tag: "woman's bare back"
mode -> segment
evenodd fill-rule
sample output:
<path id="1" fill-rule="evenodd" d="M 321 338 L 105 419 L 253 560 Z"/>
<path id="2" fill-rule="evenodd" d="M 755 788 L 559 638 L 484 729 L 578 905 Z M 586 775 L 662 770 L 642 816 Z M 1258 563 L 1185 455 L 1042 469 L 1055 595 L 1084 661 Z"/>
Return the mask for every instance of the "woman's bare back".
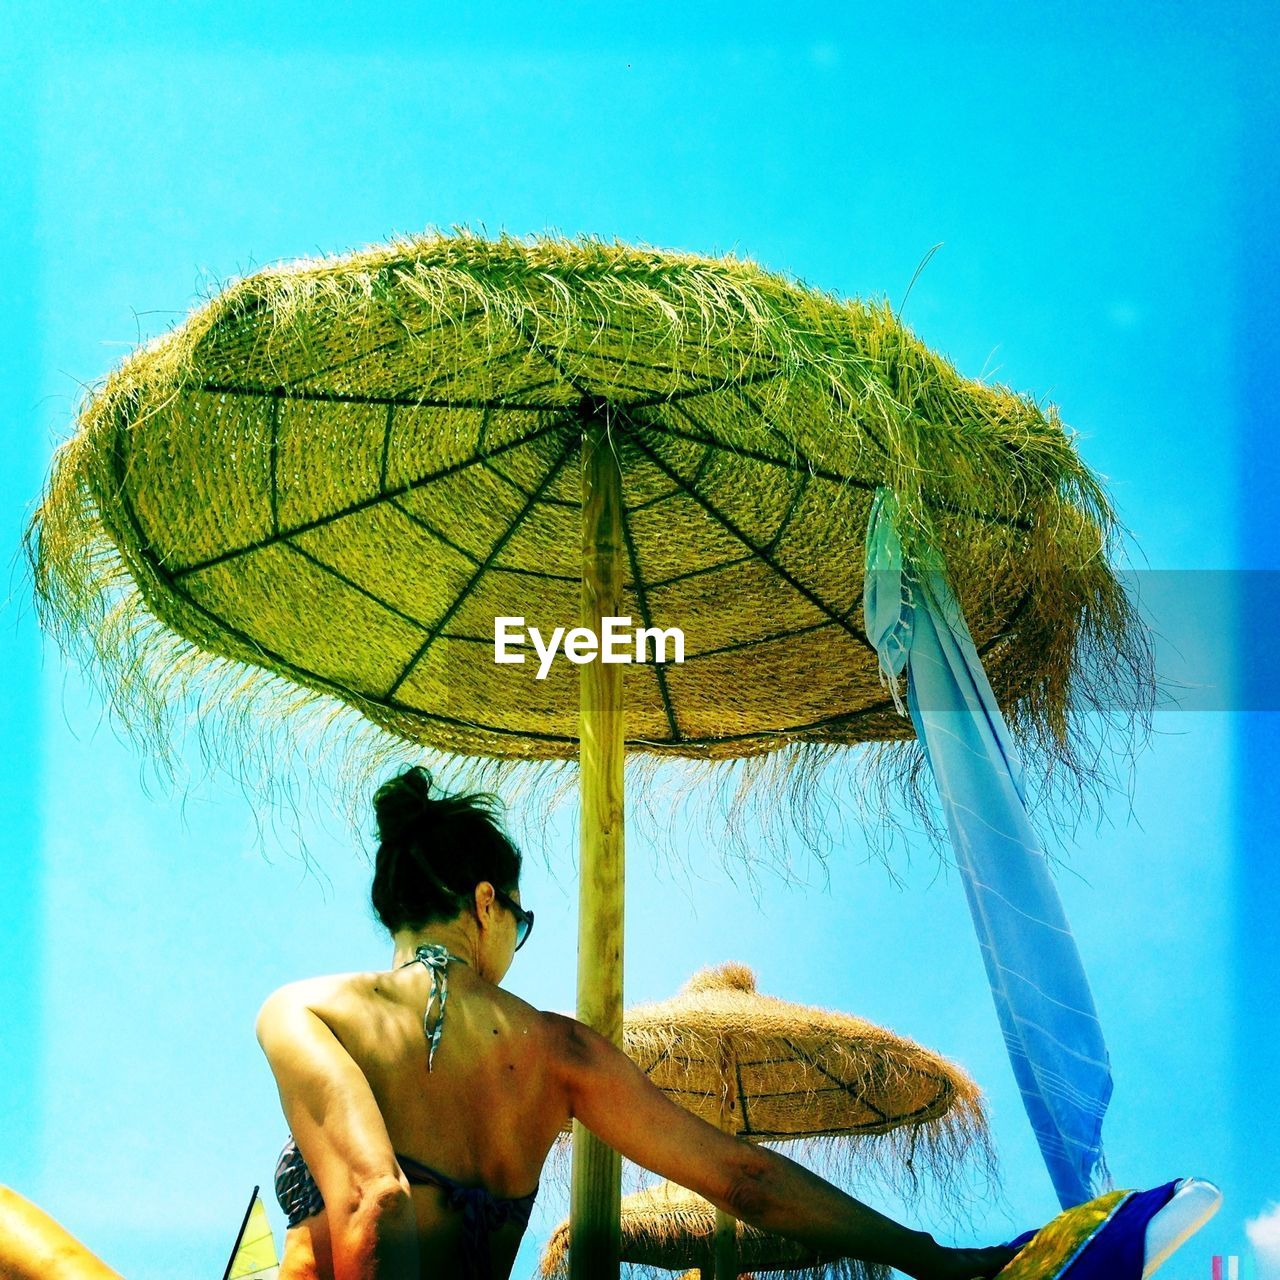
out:
<path id="1" fill-rule="evenodd" d="M 311 980 L 304 985 L 308 1006 L 325 1022 L 366 1077 L 396 1152 L 466 1185 L 483 1187 L 497 1198 L 521 1198 L 536 1189 L 550 1147 L 569 1119 L 569 1097 L 554 1063 L 558 1020 L 488 981 L 476 977 L 464 962 L 449 962 L 444 1027 L 429 1070 L 423 1019 L 432 992 L 431 974 L 419 963 L 388 972 L 358 973 Z M 412 1195 L 418 1222 L 423 1275 L 445 1266 L 457 1271 L 463 1257 L 462 1214 L 449 1206 L 447 1192 L 435 1185 L 414 1185 Z M 288 1231 L 282 1280 L 328 1280 L 332 1273 L 326 1221 L 321 1214 Z M 515 1223 L 507 1223 L 489 1235 L 494 1276 L 508 1275 L 524 1230 Z"/>
<path id="2" fill-rule="evenodd" d="M 420 1277 L 469 1274 L 461 1220 L 440 1187 L 414 1185 L 406 1195 L 403 1179 L 388 1176 L 398 1158 L 428 1165 L 451 1179 L 507 1199 L 529 1194 L 538 1183 L 546 1156 L 570 1115 L 628 1159 L 701 1195 L 719 1208 L 758 1228 L 786 1235 L 822 1253 L 884 1263 L 922 1280 L 965 1280 L 974 1275 L 993 1276 L 1016 1251 L 1007 1247 L 977 1251 L 949 1250 L 867 1207 L 788 1158 L 725 1133 L 672 1102 L 620 1049 L 574 1019 L 542 1012 L 452 963 L 444 1024 L 430 1073 L 422 1017 L 431 993 L 431 976 L 420 967 L 296 983 L 272 997 L 259 1016 L 259 1036 L 278 1075 L 291 1124 L 304 1124 L 335 1188 L 350 1187 L 348 1226 L 367 1202 L 364 1231 L 333 1237 L 335 1249 L 352 1259 L 412 1240 Z M 282 1280 L 333 1280 L 328 1210 L 289 1232 Z M 492 1277 L 509 1277 L 523 1231 L 510 1222 L 483 1239 Z M 408 1252 L 384 1274 L 412 1274 Z"/>

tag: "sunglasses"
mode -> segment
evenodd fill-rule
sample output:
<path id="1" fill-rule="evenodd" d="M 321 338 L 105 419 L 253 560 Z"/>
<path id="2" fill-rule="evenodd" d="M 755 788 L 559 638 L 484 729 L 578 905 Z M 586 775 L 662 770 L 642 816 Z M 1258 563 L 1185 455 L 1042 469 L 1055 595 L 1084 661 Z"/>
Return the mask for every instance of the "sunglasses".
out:
<path id="1" fill-rule="evenodd" d="M 516 918 L 516 943 L 515 950 L 518 951 L 527 939 L 532 929 L 534 921 L 534 913 L 523 908 L 507 894 L 495 886 L 495 897 L 511 910 Z"/>

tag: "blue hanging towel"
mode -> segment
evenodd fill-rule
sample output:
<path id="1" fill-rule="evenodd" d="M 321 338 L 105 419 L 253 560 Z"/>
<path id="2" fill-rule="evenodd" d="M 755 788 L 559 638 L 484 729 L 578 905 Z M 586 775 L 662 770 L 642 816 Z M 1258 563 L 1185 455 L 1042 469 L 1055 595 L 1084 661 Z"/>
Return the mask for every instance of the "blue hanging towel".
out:
<path id="1" fill-rule="evenodd" d="M 1035 1135 L 1063 1208 L 1091 1199 L 1103 1168 L 1100 1126 L 1112 1092 L 1109 1058 L 1082 963 L 1042 846 L 1029 821 L 1021 762 L 939 557 L 904 567 L 893 493 L 881 487 L 873 501 L 867 540 L 863 619 L 900 713 L 903 709 L 897 679 L 906 668 L 908 710 L 935 777 L 1012 1067 Z"/>

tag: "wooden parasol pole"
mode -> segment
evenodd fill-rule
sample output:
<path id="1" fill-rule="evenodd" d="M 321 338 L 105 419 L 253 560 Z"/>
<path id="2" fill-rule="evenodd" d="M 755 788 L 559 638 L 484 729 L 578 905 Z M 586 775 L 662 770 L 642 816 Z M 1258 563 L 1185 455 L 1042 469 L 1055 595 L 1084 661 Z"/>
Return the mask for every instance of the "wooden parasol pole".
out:
<path id="1" fill-rule="evenodd" d="M 621 1048 L 623 1037 L 624 788 L 623 665 L 597 660 L 580 665 L 580 787 L 581 791 L 579 933 L 577 981 L 577 1017 Z M 581 624 L 601 635 L 603 618 L 623 613 L 622 481 L 620 468 L 601 412 L 584 413 L 582 475 L 582 563 Z M 621 1157 L 575 1120 L 573 1126 L 570 1238 L 570 1280 L 616 1280 L 620 1271 Z"/>
<path id="2" fill-rule="evenodd" d="M 737 1133 L 741 1127 L 736 1065 L 731 1037 L 725 1036 L 720 1038 L 718 1049 L 720 1076 L 719 1128 L 729 1133 Z M 713 1245 L 713 1274 L 716 1280 L 736 1280 L 739 1274 L 738 1221 L 732 1216 L 716 1206 Z"/>

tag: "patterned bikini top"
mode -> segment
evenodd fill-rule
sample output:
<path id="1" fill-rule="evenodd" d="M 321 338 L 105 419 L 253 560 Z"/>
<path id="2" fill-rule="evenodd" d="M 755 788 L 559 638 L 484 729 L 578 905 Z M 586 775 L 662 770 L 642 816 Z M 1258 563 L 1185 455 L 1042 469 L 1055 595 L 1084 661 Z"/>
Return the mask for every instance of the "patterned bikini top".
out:
<path id="1" fill-rule="evenodd" d="M 539 1188 L 522 1197 L 498 1197 L 482 1186 L 470 1186 L 460 1183 L 443 1173 L 397 1152 L 397 1160 L 410 1185 L 437 1185 L 444 1191 L 448 1208 L 461 1213 L 464 1273 L 468 1280 L 490 1280 L 492 1269 L 488 1236 L 509 1222 L 515 1222 L 522 1230 L 527 1226 Z M 275 1189 L 278 1202 L 291 1229 L 324 1209 L 323 1197 L 291 1135 L 280 1156 L 275 1173 Z"/>
<path id="2" fill-rule="evenodd" d="M 401 967 L 420 962 L 430 973 L 431 987 L 423 1017 L 424 1033 L 428 1043 L 428 1071 L 432 1069 L 433 1056 L 442 1034 L 448 994 L 448 964 L 451 958 L 467 964 L 461 957 L 453 956 L 443 944 L 429 943 L 418 946 L 414 958 Z M 436 1010 L 434 1021 L 432 1017 L 433 1004 Z"/>

